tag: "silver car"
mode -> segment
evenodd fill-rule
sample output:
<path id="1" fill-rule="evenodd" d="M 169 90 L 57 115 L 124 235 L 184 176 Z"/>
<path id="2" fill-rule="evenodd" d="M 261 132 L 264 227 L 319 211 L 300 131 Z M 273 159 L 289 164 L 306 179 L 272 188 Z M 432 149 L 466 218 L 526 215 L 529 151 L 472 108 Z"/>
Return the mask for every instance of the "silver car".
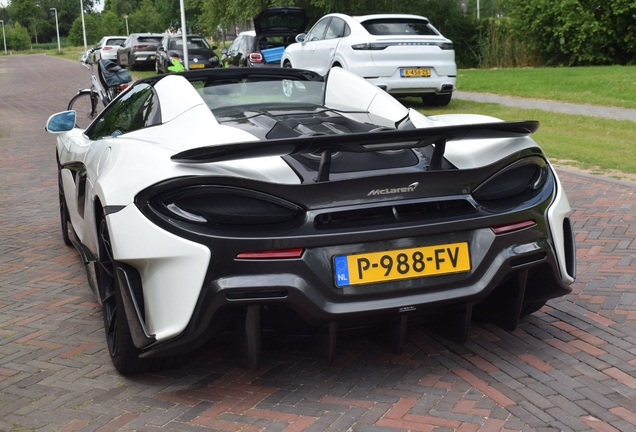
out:
<path id="1" fill-rule="evenodd" d="M 117 63 L 121 66 L 126 66 L 131 70 L 138 68 L 154 68 L 155 64 L 156 51 L 164 35 L 153 33 L 133 33 L 127 37 L 121 48 L 117 52 Z"/>

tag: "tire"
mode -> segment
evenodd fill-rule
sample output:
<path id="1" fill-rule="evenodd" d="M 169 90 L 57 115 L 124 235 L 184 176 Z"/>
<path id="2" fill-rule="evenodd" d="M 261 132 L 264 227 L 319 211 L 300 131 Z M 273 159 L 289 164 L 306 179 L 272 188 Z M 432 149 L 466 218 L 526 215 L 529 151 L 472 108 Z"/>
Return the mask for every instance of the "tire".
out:
<path id="1" fill-rule="evenodd" d="M 60 217 L 62 236 L 65 245 L 69 246 L 73 245 L 70 239 L 70 229 L 72 229 L 63 191 L 61 177 L 61 173 L 62 172 L 58 171 L 58 181 L 59 197 Z"/>
<path id="2" fill-rule="evenodd" d="M 130 56 L 128 56 L 127 61 L 127 65 L 129 70 L 132 71 L 136 69 L 133 66 L 132 62 L 130 60 Z"/>
<path id="3" fill-rule="evenodd" d="M 285 61 L 283 65 L 283 68 L 292 68 L 292 66 L 290 62 L 289 61 Z"/>
<path id="4" fill-rule="evenodd" d="M 119 372 L 123 374 L 141 373 L 151 371 L 156 371 L 176 366 L 179 356 L 148 358 L 139 358 L 141 352 L 133 343 L 125 313 L 121 291 L 115 271 L 118 264 L 113 257 L 111 242 L 107 222 L 101 215 L 98 222 L 98 246 L 99 256 L 95 267 L 97 283 L 102 306 L 104 326 L 108 350 L 112 363 Z"/>
<path id="5" fill-rule="evenodd" d="M 160 70 L 159 66 L 159 62 L 158 58 L 155 62 L 155 72 L 157 75 L 163 73 Z"/>
<path id="6" fill-rule="evenodd" d="M 99 98 L 96 92 L 86 90 L 79 93 L 71 99 L 68 106 L 68 110 L 76 110 L 76 127 L 83 129 L 86 129 L 96 116 L 101 112 L 102 108 Z"/>
<path id="7" fill-rule="evenodd" d="M 446 106 L 450 103 L 452 96 L 452 92 L 447 94 L 439 94 L 441 95 L 433 94 L 426 94 L 422 96 L 423 103 L 429 106 L 439 107 L 440 106 Z"/>

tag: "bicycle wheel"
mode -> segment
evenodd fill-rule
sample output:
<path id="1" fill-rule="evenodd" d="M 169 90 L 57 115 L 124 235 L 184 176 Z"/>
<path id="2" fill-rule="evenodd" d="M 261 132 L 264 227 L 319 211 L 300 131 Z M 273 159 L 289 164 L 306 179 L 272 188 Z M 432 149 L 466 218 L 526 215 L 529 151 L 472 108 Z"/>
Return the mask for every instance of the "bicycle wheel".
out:
<path id="1" fill-rule="evenodd" d="M 89 91 L 82 91 L 72 98 L 68 106 L 68 110 L 76 110 L 76 127 L 82 129 L 86 129 L 97 115 L 101 112 L 102 108 L 97 93 Z"/>

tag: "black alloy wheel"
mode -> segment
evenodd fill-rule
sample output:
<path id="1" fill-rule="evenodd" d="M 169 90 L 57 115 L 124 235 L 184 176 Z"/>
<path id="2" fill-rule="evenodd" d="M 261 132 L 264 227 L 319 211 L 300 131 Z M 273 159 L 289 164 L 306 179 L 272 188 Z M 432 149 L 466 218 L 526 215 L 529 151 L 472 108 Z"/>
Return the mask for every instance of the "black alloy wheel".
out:
<path id="1" fill-rule="evenodd" d="M 105 219 L 102 218 L 99 224 L 98 240 L 99 256 L 96 268 L 98 288 L 102 304 L 104 325 L 108 348 L 112 359 L 118 355 L 117 344 L 118 335 L 117 330 L 118 313 L 116 293 L 116 283 L 114 262 L 108 229 Z"/>

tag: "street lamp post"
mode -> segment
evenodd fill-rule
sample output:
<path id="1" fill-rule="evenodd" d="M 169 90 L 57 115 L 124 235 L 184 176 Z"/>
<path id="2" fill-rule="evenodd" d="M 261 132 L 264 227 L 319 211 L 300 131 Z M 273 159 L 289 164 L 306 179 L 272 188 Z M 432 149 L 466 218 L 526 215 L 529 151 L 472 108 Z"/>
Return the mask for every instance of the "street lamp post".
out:
<path id="1" fill-rule="evenodd" d="M 7 52 L 6 43 L 6 39 L 4 25 L 4 20 L 0 20 L 0 22 L 2 25 L 3 40 L 4 44 L 4 53 L 6 56 Z"/>
<path id="2" fill-rule="evenodd" d="M 184 0 L 180 0 L 180 4 L 181 26 L 182 34 L 183 54 L 184 58 L 183 62 L 185 70 L 190 70 L 189 63 L 188 49 L 187 42 L 187 31 L 185 13 Z"/>
<path id="3" fill-rule="evenodd" d="M 125 15 L 126 28 L 127 36 L 129 35 L 128 19 L 128 15 Z"/>
<path id="4" fill-rule="evenodd" d="M 51 8 L 49 9 L 55 12 L 56 29 L 57 35 L 58 48 L 58 52 L 61 52 L 60 40 L 59 31 L 58 18 L 57 13 L 57 9 L 55 8 Z"/>
<path id="5" fill-rule="evenodd" d="M 84 14 L 83 5 L 83 1 L 81 0 L 80 1 L 81 14 L 82 24 L 83 39 L 84 45 L 84 51 L 85 53 L 88 49 L 87 48 L 87 42 L 85 25 Z"/>

